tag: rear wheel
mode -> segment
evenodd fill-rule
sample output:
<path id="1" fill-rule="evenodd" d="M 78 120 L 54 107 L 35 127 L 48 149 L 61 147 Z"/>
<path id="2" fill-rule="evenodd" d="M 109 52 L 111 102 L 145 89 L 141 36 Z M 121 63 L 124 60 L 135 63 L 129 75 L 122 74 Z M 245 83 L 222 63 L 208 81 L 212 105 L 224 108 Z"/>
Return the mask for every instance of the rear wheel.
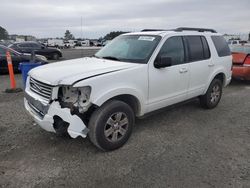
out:
<path id="1" fill-rule="evenodd" d="M 89 133 L 89 137 L 92 143 L 99 148 L 105 151 L 109 151 L 114 150 L 122 146 L 126 143 L 130 136 L 132 132 L 132 128 L 134 124 L 134 113 L 130 106 L 122 101 L 113 100 L 108 102 L 95 111 L 92 115 L 89 122 L 89 127 L 90 131 Z"/>
<path id="2" fill-rule="evenodd" d="M 215 108 L 218 104 L 221 98 L 222 94 L 222 81 L 218 79 L 214 79 L 211 83 L 205 95 L 201 96 L 200 99 L 201 106 L 204 108 L 209 109 Z"/>

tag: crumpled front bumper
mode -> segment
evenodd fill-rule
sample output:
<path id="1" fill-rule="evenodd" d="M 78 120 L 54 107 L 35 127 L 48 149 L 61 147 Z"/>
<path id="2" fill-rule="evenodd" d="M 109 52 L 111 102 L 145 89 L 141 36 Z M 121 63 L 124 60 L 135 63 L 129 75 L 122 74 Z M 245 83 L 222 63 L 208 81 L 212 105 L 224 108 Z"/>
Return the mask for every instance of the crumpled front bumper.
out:
<path id="1" fill-rule="evenodd" d="M 50 104 L 47 105 L 49 106 L 44 106 L 46 114 L 42 114 L 41 110 L 40 110 L 34 106 L 41 105 L 42 105 L 40 101 L 36 99 L 33 98 L 33 97 L 26 93 L 26 95 L 24 99 L 24 104 L 26 109 L 33 118 L 36 123 L 41 127 L 47 131 L 52 132 L 56 132 L 53 126 L 54 122 L 54 118 L 55 116 L 59 116 L 62 120 L 68 123 L 69 123 L 69 125 L 67 130 L 69 135 L 73 138 L 80 136 L 84 138 L 86 137 L 89 130 L 88 129 L 84 123 L 77 115 L 73 115 L 70 113 L 70 109 L 66 108 L 61 108 L 61 107 L 59 103 L 60 102 L 54 101 Z"/>

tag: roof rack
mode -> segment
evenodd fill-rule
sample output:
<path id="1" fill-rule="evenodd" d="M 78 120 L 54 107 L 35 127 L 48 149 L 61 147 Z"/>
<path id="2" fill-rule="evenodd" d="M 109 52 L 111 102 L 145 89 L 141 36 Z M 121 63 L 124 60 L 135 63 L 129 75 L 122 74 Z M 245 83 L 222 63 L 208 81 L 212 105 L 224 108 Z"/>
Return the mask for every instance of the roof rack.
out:
<path id="1" fill-rule="evenodd" d="M 182 27 L 178 27 L 180 28 L 176 28 L 175 31 L 193 31 L 204 32 L 208 32 L 217 33 L 214 29 L 200 28 L 196 28 Z"/>
<path id="2" fill-rule="evenodd" d="M 182 27 L 178 27 L 180 28 L 165 30 L 167 29 L 145 29 L 141 30 L 141 32 L 145 32 L 160 31 L 174 31 L 178 32 L 185 31 L 193 31 L 204 32 L 208 32 L 217 33 L 214 29 L 200 28 L 196 28 Z"/>
<path id="3" fill-rule="evenodd" d="M 142 30 L 141 31 L 141 32 L 145 32 L 158 31 L 168 31 L 164 29 L 144 29 Z"/>

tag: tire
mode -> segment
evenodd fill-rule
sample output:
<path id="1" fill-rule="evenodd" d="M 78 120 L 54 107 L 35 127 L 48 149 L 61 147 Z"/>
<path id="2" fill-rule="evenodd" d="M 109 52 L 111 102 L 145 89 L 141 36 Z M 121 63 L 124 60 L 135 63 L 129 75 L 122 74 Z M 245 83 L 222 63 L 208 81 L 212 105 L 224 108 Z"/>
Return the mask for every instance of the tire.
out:
<path id="1" fill-rule="evenodd" d="M 59 54 L 57 53 L 53 53 L 52 55 L 52 59 L 55 60 L 59 60 Z"/>
<path id="2" fill-rule="evenodd" d="M 220 101 L 222 94 L 222 81 L 218 79 L 214 79 L 211 83 L 205 95 L 201 96 L 200 99 L 200 103 L 203 108 L 208 109 L 212 109 L 216 107 Z"/>
<path id="3" fill-rule="evenodd" d="M 126 143 L 129 138 L 131 134 L 135 119 L 135 116 L 133 111 L 129 105 L 121 101 L 115 100 L 111 100 L 99 108 L 95 111 L 93 113 L 90 119 L 88 129 L 89 127 L 89 138 L 92 143 L 97 147 L 104 151 L 111 151 L 117 149 L 121 147 Z"/>
<path id="4" fill-rule="evenodd" d="M 71 138 L 70 135 L 69 135 L 67 130 L 69 126 L 69 123 L 66 122 L 61 119 L 60 117 L 56 116 L 52 119 L 54 119 L 53 128 L 55 129 L 56 133 L 56 135 L 60 137 L 64 137 Z"/>

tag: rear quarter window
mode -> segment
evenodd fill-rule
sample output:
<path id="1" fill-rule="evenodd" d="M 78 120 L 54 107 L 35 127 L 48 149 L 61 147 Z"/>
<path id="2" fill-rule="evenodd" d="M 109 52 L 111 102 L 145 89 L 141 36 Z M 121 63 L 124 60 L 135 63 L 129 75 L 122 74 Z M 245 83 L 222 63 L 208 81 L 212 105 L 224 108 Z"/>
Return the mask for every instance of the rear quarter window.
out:
<path id="1" fill-rule="evenodd" d="M 227 43 L 225 39 L 223 38 L 225 37 L 219 36 L 211 36 L 212 40 L 214 44 L 219 57 L 227 56 L 231 55 L 231 52 Z"/>

